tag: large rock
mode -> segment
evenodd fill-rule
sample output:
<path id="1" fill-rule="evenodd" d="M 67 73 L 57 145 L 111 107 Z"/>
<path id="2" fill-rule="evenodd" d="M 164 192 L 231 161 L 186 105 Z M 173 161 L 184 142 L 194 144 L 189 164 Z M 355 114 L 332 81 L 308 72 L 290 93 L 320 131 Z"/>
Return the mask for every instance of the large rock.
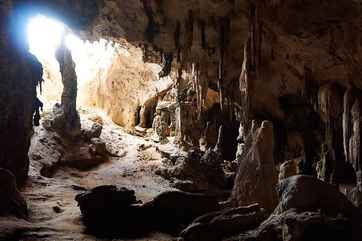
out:
<path id="1" fill-rule="evenodd" d="M 83 138 L 87 140 L 91 140 L 93 138 L 99 138 L 102 132 L 103 126 L 100 124 L 96 122 L 94 122 L 91 127 L 86 129 L 82 129 L 82 134 Z"/>
<path id="2" fill-rule="evenodd" d="M 230 201 L 235 206 L 242 206 L 249 205 L 253 203 L 260 203 L 261 206 L 270 212 L 277 206 L 277 194 L 276 190 L 278 178 L 273 156 L 273 146 L 274 140 L 273 127 L 272 122 L 264 121 L 254 137 L 254 141 L 252 146 L 247 155 L 241 160 L 237 176 L 236 177 L 235 182 Z"/>
<path id="3" fill-rule="evenodd" d="M 361 211 L 357 208 L 335 187 L 327 183 L 310 176 L 300 175 L 281 180 L 279 187 L 280 195 L 280 202 L 274 213 L 257 228 L 253 230 L 244 231 L 240 228 L 240 234 L 232 238 L 224 239 L 226 241 L 244 241 L 251 240 L 274 241 L 292 241 L 327 240 L 338 240 L 358 241 L 362 240 L 362 234 Z"/>
<path id="4" fill-rule="evenodd" d="M 280 202 L 277 209 L 276 208 L 275 213 L 281 213 L 290 209 L 296 209 L 299 211 L 313 211 L 320 210 L 324 213 L 334 215 L 340 213 L 349 218 L 361 217 L 361 212 L 334 186 L 310 176 L 298 175 L 285 179 L 279 183 L 279 188 Z"/>
<path id="5" fill-rule="evenodd" d="M 143 207 L 151 214 L 152 226 L 156 229 L 176 236 L 189 224 L 196 218 L 207 213 L 220 210 L 220 207 L 217 198 L 209 195 L 174 191 L 162 193 L 149 202 L 144 204 Z"/>
<path id="6" fill-rule="evenodd" d="M 160 231 L 176 235 L 197 217 L 209 212 L 218 211 L 220 206 L 215 198 L 201 194 L 192 194 L 180 192 L 168 192 L 162 193 L 149 202 L 142 205 L 136 200 L 134 191 L 123 188 L 118 188 L 114 186 L 101 186 L 79 195 L 75 198 L 81 210 L 84 223 L 90 232 L 100 236 L 119 237 L 137 237 L 142 236 L 153 230 Z"/>
<path id="7" fill-rule="evenodd" d="M 193 221 L 186 229 L 182 231 L 180 235 L 184 241 L 216 241 L 220 240 L 225 237 L 227 237 L 248 229 L 255 228 L 265 219 L 265 213 L 260 208 L 258 204 L 246 207 L 242 207 L 227 209 L 218 212 L 214 212 L 203 215 Z"/>
<path id="8" fill-rule="evenodd" d="M 141 210 L 133 190 L 129 190 L 125 188 L 118 188 L 114 186 L 100 186 L 81 194 L 77 195 L 75 199 L 78 203 L 82 214 L 82 219 L 89 232 L 90 232 L 96 235 L 109 237 L 118 236 L 128 237 L 129 236 L 141 236 L 148 232 L 150 227 L 147 225 L 149 224 L 148 215 L 139 211 Z"/>
<path id="9" fill-rule="evenodd" d="M 361 241 L 361 225 L 342 216 L 327 216 L 318 212 L 297 212 L 294 210 L 289 210 L 279 215 L 272 215 L 257 228 L 240 234 L 230 238 L 222 239 L 225 241 L 248 241 L 252 240 L 271 241 L 300 241 L 321 240 L 338 241 L 342 240 L 349 241 Z"/>
<path id="10" fill-rule="evenodd" d="M 175 182 L 175 187 L 183 191 L 203 192 L 208 191 L 225 189 L 227 185 L 225 173 L 222 166 L 223 160 L 221 153 L 216 151 L 211 148 L 204 152 L 194 147 L 193 149 L 189 150 L 186 156 L 181 155 L 177 157 L 174 165 L 159 168 L 155 173 L 167 179 L 178 179 L 184 182 Z"/>

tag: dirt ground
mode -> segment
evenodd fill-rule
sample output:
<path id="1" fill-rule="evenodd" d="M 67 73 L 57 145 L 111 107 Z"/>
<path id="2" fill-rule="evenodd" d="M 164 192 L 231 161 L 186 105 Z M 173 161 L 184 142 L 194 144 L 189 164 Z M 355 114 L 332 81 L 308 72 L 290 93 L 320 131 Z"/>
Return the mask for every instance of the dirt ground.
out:
<path id="1" fill-rule="evenodd" d="M 74 197 L 84 188 L 89 189 L 97 186 L 110 184 L 135 190 L 137 198 L 145 202 L 163 191 L 172 189 L 167 181 L 154 174 L 154 170 L 161 162 L 161 157 L 156 147 L 165 152 L 171 153 L 179 150 L 171 143 L 162 145 L 127 133 L 104 116 L 102 117 L 104 123 L 101 139 L 105 142 L 110 153 L 115 154 L 119 157 L 110 157 L 108 161 L 88 171 L 80 171 L 73 168 L 57 166 L 56 164 L 61 156 L 67 151 L 62 145 L 62 140 L 53 132 L 48 131 L 41 127 L 35 127 L 29 154 L 31 164 L 28 184 L 22 191 L 27 201 L 30 212 L 30 223 L 33 228 L 22 235 L 22 241 L 45 240 L 53 241 L 62 240 L 103 240 L 87 234 L 81 220 L 81 214 Z M 158 241 L 175 240 L 166 234 L 155 233 L 143 239 L 137 240 Z M 81 113 L 82 126 L 90 125 L 95 113 Z M 54 167 L 52 178 L 41 175 L 44 167 Z"/>

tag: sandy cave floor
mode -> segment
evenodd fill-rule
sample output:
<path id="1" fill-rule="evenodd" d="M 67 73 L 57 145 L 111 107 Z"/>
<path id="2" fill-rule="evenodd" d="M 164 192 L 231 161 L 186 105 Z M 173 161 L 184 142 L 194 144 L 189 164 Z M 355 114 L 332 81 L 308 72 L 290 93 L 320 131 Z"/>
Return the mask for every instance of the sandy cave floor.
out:
<path id="1" fill-rule="evenodd" d="M 80 211 L 74 198 L 80 192 L 77 187 L 92 188 L 97 186 L 110 184 L 129 188 L 135 190 L 137 198 L 143 201 L 147 201 L 163 191 L 171 190 L 169 182 L 154 174 L 155 167 L 161 163 L 160 153 L 156 151 L 156 147 L 163 151 L 171 153 L 179 150 L 172 144 L 161 145 L 143 138 L 128 134 L 121 128 L 108 119 L 102 116 L 104 124 L 101 139 L 106 142 L 108 150 L 112 153 L 117 153 L 118 157 L 110 157 L 109 161 L 89 171 L 80 171 L 73 168 L 59 167 L 52 178 L 45 177 L 40 174 L 43 167 L 55 164 L 61 154 L 59 140 L 55 133 L 47 131 L 42 127 L 35 128 L 29 153 L 30 161 L 30 171 L 28 185 L 21 191 L 27 200 L 30 213 L 30 221 L 34 228 L 24 233 L 21 241 L 46 240 L 52 241 L 61 240 L 108 240 L 94 237 L 85 233 L 85 229 L 81 221 Z M 158 241 L 175 240 L 166 234 L 155 233 L 143 239 L 136 240 Z M 90 119 L 95 113 L 81 114 L 82 126 L 92 123 Z M 142 144 L 145 148 L 139 148 Z"/>

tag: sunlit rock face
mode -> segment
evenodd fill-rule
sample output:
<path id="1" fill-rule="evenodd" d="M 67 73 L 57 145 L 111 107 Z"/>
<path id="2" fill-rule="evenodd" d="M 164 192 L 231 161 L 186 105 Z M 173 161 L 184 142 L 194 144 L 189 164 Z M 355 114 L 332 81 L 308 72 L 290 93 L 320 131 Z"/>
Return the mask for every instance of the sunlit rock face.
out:
<path id="1" fill-rule="evenodd" d="M 97 41 L 84 41 L 73 33 L 68 33 L 66 25 L 57 20 L 42 15 L 38 15 L 30 20 L 28 27 L 28 35 L 30 51 L 36 55 L 44 66 L 43 82 L 40 90 L 41 98 L 49 110 L 56 103 L 67 103 L 64 99 L 74 95 L 74 105 L 76 101 L 78 109 L 85 107 L 96 107 L 104 111 L 118 124 L 127 128 L 131 129 L 142 120 L 141 115 L 147 115 L 141 124 L 143 128 L 151 127 L 153 117 L 157 104 L 170 88 L 172 83 L 171 78 L 167 77 L 160 79 L 158 73 L 162 70 L 158 64 L 144 63 L 143 51 L 120 39 L 116 42 L 101 39 Z M 64 48 L 69 49 L 75 73 L 60 73 L 62 69 L 63 58 L 59 59 L 60 43 L 64 34 Z M 77 93 L 67 85 L 69 77 L 76 80 L 74 87 Z M 47 28 L 52 30 L 52 37 L 48 38 Z M 145 109 L 146 113 L 141 114 L 141 109 Z"/>
<path id="2" fill-rule="evenodd" d="M 147 105 L 149 101 L 153 101 L 155 111 L 158 99 L 161 99 L 171 87 L 172 81 L 170 77 L 163 78 L 159 79 L 158 74 L 161 70 L 160 66 L 156 64 L 144 63 L 141 49 L 136 48 L 128 44 L 122 46 L 118 46 L 115 56 L 111 65 L 104 75 L 90 82 L 87 87 L 87 91 L 83 92 L 85 96 L 84 100 L 86 104 L 97 107 L 104 110 L 112 119 L 116 123 L 127 128 L 131 129 L 140 122 L 139 117 L 142 106 Z"/>

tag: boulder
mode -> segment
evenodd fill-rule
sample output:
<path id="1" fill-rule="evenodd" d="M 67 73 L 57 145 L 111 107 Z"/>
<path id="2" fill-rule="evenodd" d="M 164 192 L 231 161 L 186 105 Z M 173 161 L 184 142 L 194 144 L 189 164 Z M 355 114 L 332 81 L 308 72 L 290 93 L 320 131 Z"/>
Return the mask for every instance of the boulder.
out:
<path id="1" fill-rule="evenodd" d="M 254 204 L 247 207 L 242 207 L 227 209 L 217 212 L 209 213 L 202 216 L 193 221 L 186 229 L 182 231 L 180 235 L 184 241 L 217 241 L 229 236 L 239 233 L 243 230 L 247 230 L 252 228 L 256 228 L 265 218 L 264 212 L 260 208 L 258 204 Z"/>
<path id="2" fill-rule="evenodd" d="M 345 217 L 352 218 L 356 218 L 361 216 L 360 211 L 334 186 L 310 176 L 302 175 L 298 175 L 283 180 L 279 184 L 279 190 L 280 202 L 274 213 L 279 214 L 290 209 L 296 209 L 299 211 L 313 211 L 320 210 L 324 213 L 331 215 L 343 214 Z"/>
<path id="3" fill-rule="evenodd" d="M 362 230 L 360 224 L 352 222 L 350 219 L 342 216 L 327 216 L 318 212 L 298 212 L 295 210 L 290 210 L 278 215 L 272 215 L 256 229 L 247 231 L 233 237 L 222 239 L 224 241 L 247 241 L 251 240 L 272 241 L 301 241 L 318 240 L 341 241 L 341 240 L 348 241 L 360 241 L 361 239 Z"/>
<path id="4" fill-rule="evenodd" d="M 91 127 L 90 129 L 83 129 L 82 131 L 82 135 L 85 140 L 91 140 L 93 138 L 99 138 L 102 132 L 103 126 L 101 124 L 94 122 Z"/>
<path id="5" fill-rule="evenodd" d="M 93 138 L 89 141 L 91 141 L 91 143 L 90 147 L 93 153 L 97 155 L 107 156 L 108 154 L 108 153 L 105 142 L 104 142 L 99 138 Z"/>
<path id="6" fill-rule="evenodd" d="M 197 148 L 193 148 L 188 151 L 187 156 L 181 155 L 177 157 L 174 165 L 159 168 L 155 173 L 167 179 L 178 179 L 184 182 L 176 182 L 179 189 L 183 191 L 188 191 L 192 190 L 199 191 L 205 191 L 225 189 L 227 185 L 225 173 L 223 169 L 223 159 L 221 153 L 211 148 L 204 152 Z M 191 189 L 190 184 L 195 185 Z"/>
<path id="7" fill-rule="evenodd" d="M 194 193 L 190 193 L 175 191 L 170 191 L 162 193 L 149 202 L 144 204 L 142 208 L 146 208 L 147 212 L 151 214 L 154 229 L 177 236 L 180 232 L 196 218 L 207 213 L 220 210 L 220 206 L 216 197 L 209 195 Z"/>
<path id="8" fill-rule="evenodd" d="M 80 194 L 75 197 L 82 214 L 82 219 L 89 232 L 99 236 L 110 237 L 119 236 L 126 237 L 141 236 L 148 232 L 149 227 L 148 226 L 149 220 L 146 219 L 147 215 L 141 213 L 141 209 L 135 195 L 135 192 L 126 188 L 118 188 L 115 186 L 100 186 L 81 194 Z"/>
<path id="9" fill-rule="evenodd" d="M 96 148 L 101 149 L 101 147 L 97 147 L 97 145 L 92 144 L 89 146 L 81 146 L 70 153 L 67 153 L 58 164 L 60 166 L 66 166 L 78 169 L 79 170 L 88 170 L 97 166 L 108 160 L 105 156 L 98 154 L 97 150 L 98 149 Z"/>
<path id="10" fill-rule="evenodd" d="M 81 211 L 84 223 L 88 231 L 99 236 L 114 237 L 138 237 L 146 235 L 149 231 L 160 231 L 176 235 L 197 217 L 207 213 L 219 210 L 219 205 L 216 198 L 202 194 L 193 194 L 181 192 L 166 192 L 162 193 L 149 202 L 141 205 L 137 200 L 134 191 L 123 188 L 118 188 L 114 186 L 101 186 L 76 196 L 76 200 Z"/>

